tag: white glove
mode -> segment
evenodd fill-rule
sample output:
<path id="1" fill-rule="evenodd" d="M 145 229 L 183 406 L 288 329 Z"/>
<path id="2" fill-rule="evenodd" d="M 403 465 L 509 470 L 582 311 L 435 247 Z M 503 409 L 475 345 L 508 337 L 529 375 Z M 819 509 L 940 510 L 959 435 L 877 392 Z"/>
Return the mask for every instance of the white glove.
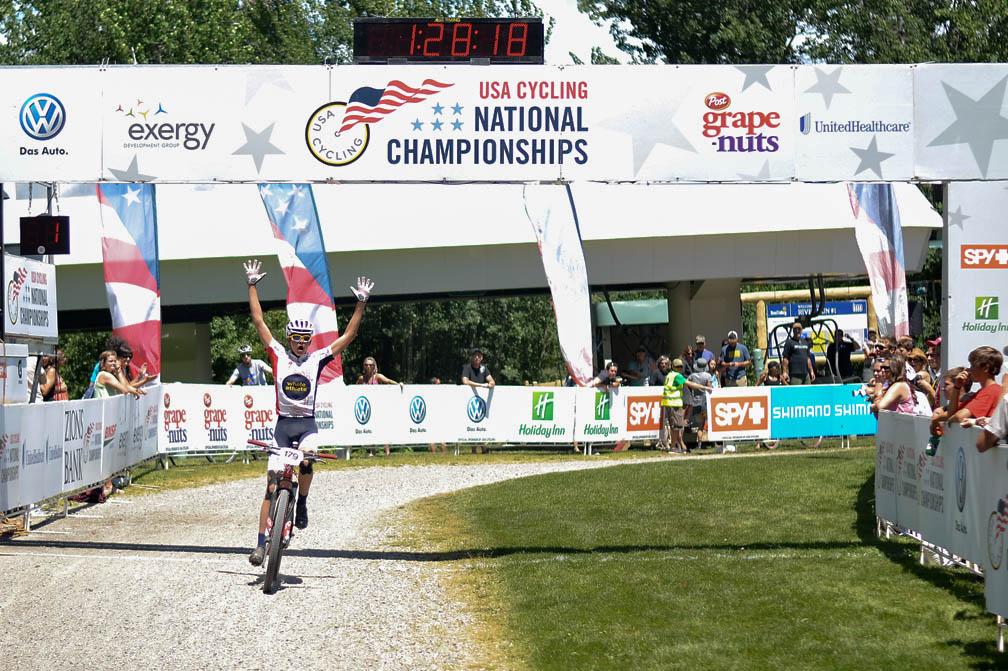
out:
<path id="1" fill-rule="evenodd" d="M 363 302 L 367 301 L 374 286 L 374 282 L 363 276 L 358 277 L 356 287 L 351 287 L 351 290 L 356 297 L 358 301 Z"/>
<path id="2" fill-rule="evenodd" d="M 258 259 L 255 259 L 244 262 L 243 266 L 247 276 L 248 285 L 253 286 L 264 277 L 266 273 L 261 270 L 261 263 Z"/>

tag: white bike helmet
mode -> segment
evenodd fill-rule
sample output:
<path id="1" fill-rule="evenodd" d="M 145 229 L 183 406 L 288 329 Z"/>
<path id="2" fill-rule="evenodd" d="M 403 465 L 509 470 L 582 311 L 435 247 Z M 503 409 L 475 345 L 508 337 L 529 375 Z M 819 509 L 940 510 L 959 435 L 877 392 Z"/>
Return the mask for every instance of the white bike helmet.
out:
<path id="1" fill-rule="evenodd" d="M 246 344 L 240 347 L 239 346 L 238 353 L 241 355 L 248 354 L 252 354 L 252 347 Z"/>
<path id="2" fill-rule="evenodd" d="M 288 322 L 286 326 L 286 334 L 288 337 L 293 334 L 313 335 L 315 329 L 311 321 L 296 319 Z"/>

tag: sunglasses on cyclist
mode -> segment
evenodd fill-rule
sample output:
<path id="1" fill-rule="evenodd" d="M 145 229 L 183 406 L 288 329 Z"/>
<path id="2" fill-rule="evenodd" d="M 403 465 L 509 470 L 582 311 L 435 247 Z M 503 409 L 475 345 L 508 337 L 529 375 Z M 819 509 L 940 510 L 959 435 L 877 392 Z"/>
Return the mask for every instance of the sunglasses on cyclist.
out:
<path id="1" fill-rule="evenodd" d="M 310 343 L 312 335 L 294 333 L 289 336 L 289 338 L 292 342 L 301 343 Z"/>

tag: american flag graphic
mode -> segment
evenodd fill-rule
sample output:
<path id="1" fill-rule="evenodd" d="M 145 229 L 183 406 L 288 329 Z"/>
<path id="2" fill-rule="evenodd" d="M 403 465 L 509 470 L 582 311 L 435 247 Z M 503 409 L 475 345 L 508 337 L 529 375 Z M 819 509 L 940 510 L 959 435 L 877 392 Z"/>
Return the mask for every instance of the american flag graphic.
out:
<path id="1" fill-rule="evenodd" d="M 155 197 L 155 186 L 148 184 L 98 184 L 97 189 L 102 230 L 103 269 L 114 334 L 123 338 L 133 350 L 133 365 L 139 367 L 147 363 L 147 373 L 157 376 L 160 372 L 161 336 L 161 315 L 158 248 Z"/>
<path id="2" fill-rule="evenodd" d="M 417 87 L 412 87 L 399 80 L 391 80 L 384 88 L 360 87 L 351 96 L 346 107 L 340 133 L 347 131 L 360 123 L 376 123 L 403 105 L 421 102 L 454 84 L 441 82 L 431 79 L 426 79 Z"/>
<path id="3" fill-rule="evenodd" d="M 290 319 L 304 319 L 312 322 L 316 328 L 308 351 L 314 351 L 331 344 L 339 337 L 339 333 L 324 244 L 311 184 L 259 184 L 259 191 L 275 238 L 278 257 L 287 285 L 287 311 Z M 319 379 L 320 384 L 331 382 L 342 383 L 342 359 L 338 355 L 323 370 Z"/>
<path id="4" fill-rule="evenodd" d="M 877 315 L 880 335 L 899 337 L 909 334 L 909 316 L 901 224 L 899 211 L 891 184 L 848 184 L 849 199 L 855 221 L 855 234 L 859 248 L 864 259 Z"/>
<path id="5" fill-rule="evenodd" d="M 13 286 L 11 292 L 11 303 L 15 304 L 25 284 L 28 274 L 26 268 L 20 268 L 14 272 L 13 279 Z"/>

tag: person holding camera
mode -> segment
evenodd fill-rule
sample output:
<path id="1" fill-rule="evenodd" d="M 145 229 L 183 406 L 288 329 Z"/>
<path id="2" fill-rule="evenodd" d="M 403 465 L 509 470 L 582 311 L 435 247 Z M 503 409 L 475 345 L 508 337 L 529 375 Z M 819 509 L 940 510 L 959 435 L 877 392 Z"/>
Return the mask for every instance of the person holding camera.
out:
<path id="1" fill-rule="evenodd" d="M 617 388 L 621 385 L 622 379 L 618 373 L 618 366 L 614 361 L 610 361 L 604 370 L 598 373 L 589 384 L 589 386 L 607 390 Z"/>

